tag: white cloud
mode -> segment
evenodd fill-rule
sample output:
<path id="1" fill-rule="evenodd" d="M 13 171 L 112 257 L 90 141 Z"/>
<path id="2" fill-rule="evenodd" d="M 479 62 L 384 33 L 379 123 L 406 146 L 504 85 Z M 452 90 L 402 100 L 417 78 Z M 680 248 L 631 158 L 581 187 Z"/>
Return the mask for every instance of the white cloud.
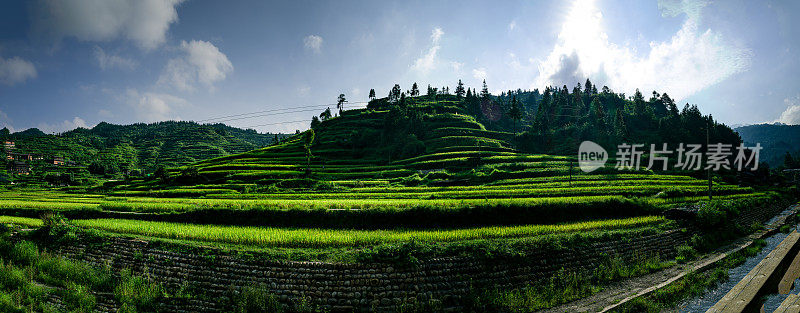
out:
<path id="1" fill-rule="evenodd" d="M 14 127 L 10 125 L 11 121 L 11 120 L 6 113 L 0 110 L 0 129 L 4 128 L 8 128 L 10 132 L 14 133 Z"/>
<path id="2" fill-rule="evenodd" d="M 791 99 L 789 98 L 784 99 L 784 103 L 787 105 L 787 109 L 783 112 L 782 112 L 780 116 L 775 122 L 778 122 L 791 125 L 800 125 L 800 94 Z"/>
<path id="3" fill-rule="evenodd" d="M 95 46 L 94 54 L 100 68 L 103 70 L 114 68 L 127 69 L 132 69 L 136 66 L 136 62 L 130 59 L 118 56 L 118 55 L 107 54 L 101 47 Z"/>
<path id="4" fill-rule="evenodd" d="M 323 43 L 323 39 L 321 36 L 317 35 L 307 35 L 303 40 L 305 48 L 310 50 L 317 54 L 321 53 L 321 48 Z"/>
<path id="5" fill-rule="evenodd" d="M 444 33 L 441 28 L 437 27 L 438 28 L 434 28 L 431 35 L 431 39 L 434 44 L 438 44 L 438 43 L 441 37 Z"/>
<path id="6" fill-rule="evenodd" d="M 515 30 L 517 25 L 515 19 L 514 21 L 510 22 L 508 26 L 508 30 L 511 31 Z"/>
<path id="7" fill-rule="evenodd" d="M 302 86 L 296 89 L 299 96 L 304 97 L 306 97 L 310 95 L 311 88 L 308 86 Z"/>
<path id="8" fill-rule="evenodd" d="M 524 67 L 523 66 L 514 52 L 509 52 L 508 55 L 510 60 L 508 63 L 513 69 L 518 70 L 522 69 Z"/>
<path id="9" fill-rule="evenodd" d="M 34 33 L 57 41 L 69 36 L 84 41 L 107 41 L 122 38 L 133 41 L 143 49 L 152 49 L 165 42 L 167 30 L 171 24 L 177 21 L 178 17 L 176 7 L 184 0 L 37 0 L 32 7 L 32 21 Z"/>
<path id="10" fill-rule="evenodd" d="M 148 122 L 161 121 L 171 119 L 180 120 L 179 116 L 174 115 L 175 109 L 180 107 L 184 107 L 190 105 L 187 101 L 181 98 L 167 94 L 155 93 L 149 92 L 141 93 L 134 89 L 127 89 L 126 96 L 128 104 L 133 107 L 138 117 Z"/>
<path id="11" fill-rule="evenodd" d="M 463 67 L 464 63 L 455 61 L 451 61 L 450 64 L 454 71 L 459 72 Z"/>
<path id="12" fill-rule="evenodd" d="M 36 69 L 32 63 L 18 57 L 14 57 L 7 59 L 0 57 L 0 83 L 11 86 L 12 85 L 26 81 L 26 80 L 35 78 L 37 75 Z"/>
<path id="13" fill-rule="evenodd" d="M 203 85 L 213 91 L 213 84 L 226 78 L 234 69 L 232 64 L 224 53 L 220 52 L 218 48 L 209 42 L 193 40 L 189 42 L 183 41 L 180 48 L 183 56 L 169 60 L 158 81 L 158 85 L 170 85 L 182 91 L 193 91 L 197 82 Z"/>
<path id="14" fill-rule="evenodd" d="M 658 7 L 664 16 L 671 17 L 675 17 L 685 13 L 690 19 L 697 20 L 699 19 L 703 8 L 711 2 L 707 0 L 658 0 Z"/>
<path id="15" fill-rule="evenodd" d="M 418 71 L 423 74 L 426 74 L 432 70 L 436 68 L 438 62 L 437 55 L 440 48 L 440 40 L 444 33 L 441 28 L 433 28 L 430 38 L 431 38 L 431 45 L 423 55 L 414 62 L 411 69 Z"/>
<path id="16" fill-rule="evenodd" d="M 662 42 L 651 42 L 649 53 L 640 56 L 635 49 L 609 42 L 607 34 L 602 29 L 602 13 L 595 5 L 594 0 L 577 0 L 573 5 L 558 36 L 558 42 L 545 60 L 539 63 L 539 75 L 531 88 L 541 88 L 547 85 L 574 85 L 588 78 L 599 84 L 603 84 L 620 91 L 631 92 L 638 87 L 644 91 L 657 90 L 668 93 L 677 100 L 683 99 L 734 74 L 744 71 L 749 67 L 751 54 L 747 49 L 731 46 L 717 33 L 709 29 L 701 30 L 698 25 L 698 19 L 705 2 L 685 0 L 659 3 L 664 15 L 674 15 L 685 13 L 687 17 L 682 26 L 669 40 Z"/>
<path id="17" fill-rule="evenodd" d="M 75 129 L 80 127 L 83 128 L 91 128 L 87 124 L 82 118 L 76 116 L 71 120 L 65 120 L 60 123 L 51 124 L 45 123 L 41 123 L 37 125 L 38 129 L 46 133 L 56 133 L 63 132 Z"/>
<path id="18" fill-rule="evenodd" d="M 482 81 L 483 79 L 484 81 L 487 77 L 487 72 L 485 68 L 479 68 L 477 69 L 473 69 L 472 71 L 474 79 L 475 78 Z"/>

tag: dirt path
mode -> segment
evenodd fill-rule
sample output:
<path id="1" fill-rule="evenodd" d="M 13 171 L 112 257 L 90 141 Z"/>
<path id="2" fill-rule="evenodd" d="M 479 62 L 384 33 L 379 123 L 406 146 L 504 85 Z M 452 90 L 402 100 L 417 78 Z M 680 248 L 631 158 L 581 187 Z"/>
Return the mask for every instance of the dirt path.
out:
<path id="1" fill-rule="evenodd" d="M 606 312 L 626 302 L 661 288 L 683 277 L 688 273 L 694 271 L 702 271 L 727 256 L 749 246 L 757 239 L 767 237 L 775 233 L 779 227 L 783 225 L 788 214 L 776 219 L 772 224 L 766 225 L 765 230 L 740 239 L 729 245 L 721 248 L 690 263 L 677 265 L 660 271 L 619 281 L 606 286 L 603 291 L 587 297 L 549 309 L 544 310 L 539 312 Z M 790 206 L 791 214 L 800 210 L 799 205 Z"/>

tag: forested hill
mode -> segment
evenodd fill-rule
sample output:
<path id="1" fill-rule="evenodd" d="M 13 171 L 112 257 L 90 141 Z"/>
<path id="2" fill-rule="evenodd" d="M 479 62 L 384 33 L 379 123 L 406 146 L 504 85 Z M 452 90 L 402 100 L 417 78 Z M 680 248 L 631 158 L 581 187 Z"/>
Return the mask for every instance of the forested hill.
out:
<path id="1" fill-rule="evenodd" d="M 128 125 L 116 125 L 103 122 L 90 129 L 80 128 L 56 135 L 47 135 L 35 128 L 11 134 L 0 133 L 0 139 L 16 141 L 15 153 L 39 154 L 45 157 L 59 156 L 89 167 L 90 171 L 112 174 L 135 169 L 145 172 L 152 172 L 159 166 L 177 166 L 216 157 L 253 150 L 272 144 L 276 137 L 284 138 L 279 134 L 260 134 L 253 130 L 246 130 L 232 127 L 222 124 L 199 124 L 194 122 L 176 121 L 167 121 L 148 124 L 140 123 Z"/>
<path id="2" fill-rule="evenodd" d="M 615 147 L 620 143 L 655 144 L 667 144 L 674 148 L 680 143 L 706 143 L 707 128 L 710 142 L 737 145 L 741 142 L 739 135 L 726 125 L 716 122 L 711 115 L 703 115 L 698 106 L 678 103 L 667 94 L 654 91 L 648 95 L 636 90 L 633 95 L 615 92 L 605 86 L 599 87 L 588 80 L 571 88 L 567 86 L 549 86 L 542 90 L 510 90 L 491 96 L 485 82 L 480 90 L 466 87 L 459 82 L 455 89 L 455 94 L 451 95 L 448 86 L 441 89 L 428 87 L 426 95 L 421 95 L 415 83 L 409 92 L 403 92 L 399 85 L 395 85 L 387 98 L 382 98 L 371 100 L 368 109 L 387 110 L 395 106 L 412 108 L 407 115 L 426 113 L 413 111 L 415 103 L 429 101 L 437 103 L 441 101 L 451 101 L 461 112 L 472 116 L 488 130 L 516 133 L 515 148 L 524 152 L 564 155 L 573 155 L 582 141 L 591 140 L 606 148 Z M 415 134 L 419 138 L 423 138 L 425 134 Z"/>
<path id="3" fill-rule="evenodd" d="M 786 158 L 786 154 L 789 153 L 795 158 L 800 158 L 800 125 L 770 124 L 760 124 L 739 127 L 735 129 L 740 135 L 743 141 L 752 145 L 759 142 L 763 148 L 760 155 L 761 159 L 769 164 L 773 167 L 783 166 Z"/>

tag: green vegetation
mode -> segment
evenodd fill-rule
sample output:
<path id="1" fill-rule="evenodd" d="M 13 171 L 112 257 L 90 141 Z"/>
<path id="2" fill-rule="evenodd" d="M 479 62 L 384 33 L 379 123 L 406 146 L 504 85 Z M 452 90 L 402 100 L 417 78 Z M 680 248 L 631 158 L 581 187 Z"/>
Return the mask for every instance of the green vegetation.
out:
<path id="1" fill-rule="evenodd" d="M 140 235 L 161 238 L 191 240 L 272 247 L 322 248 L 327 247 L 355 247 L 388 243 L 415 241 L 423 243 L 462 241 L 480 239 L 489 239 L 523 237 L 559 233 L 644 227 L 664 223 L 664 218 L 649 216 L 615 220 L 607 220 L 551 225 L 538 225 L 438 230 L 340 230 L 318 229 L 291 229 L 203 225 L 111 219 L 73 220 L 74 225 L 118 233 Z"/>
<path id="2" fill-rule="evenodd" d="M 594 269 L 585 273 L 579 273 L 563 268 L 554 275 L 541 283 L 509 291 L 508 290 L 492 289 L 482 294 L 475 295 L 472 300 L 473 309 L 479 311 L 504 312 L 529 312 L 552 307 L 591 295 L 600 291 L 607 284 L 622 279 L 647 274 L 674 265 L 674 262 L 664 262 L 657 256 L 640 258 L 640 260 L 627 260 L 616 257 L 607 257 Z"/>
<path id="3" fill-rule="evenodd" d="M 6 232 L 0 235 L 0 308 L 4 312 L 54 312 L 58 311 L 77 312 L 90 312 L 98 306 L 98 293 L 110 293 L 121 305 L 121 312 L 149 312 L 154 311 L 159 301 L 168 295 L 161 285 L 145 277 L 131 275 L 129 271 L 124 271 L 117 276 L 108 268 L 95 268 L 82 263 L 70 261 L 40 252 L 36 244 L 31 241 L 10 241 Z M 62 299 L 63 308 L 52 306 L 47 300 L 52 294 Z"/>
<path id="4" fill-rule="evenodd" d="M 50 193 L 6 193 L 1 201 L 3 215 L 38 217 L 42 212 L 56 211 L 72 219 L 81 219 L 106 217 L 231 225 L 251 225 L 281 227 L 307 227 L 376 229 L 413 228 L 431 228 L 558 223 L 605 218 L 618 218 L 657 214 L 668 207 L 699 201 L 701 196 L 670 198 L 627 198 L 619 195 L 597 196 L 498 198 L 439 199 L 421 198 L 388 199 L 384 198 L 340 199 L 285 199 L 284 194 L 270 200 L 270 195 L 258 195 L 256 199 L 203 199 L 124 197 L 81 197 L 69 198 L 68 194 Z M 778 200 L 777 194 L 737 194 L 717 198 L 735 200 L 744 196 L 761 201 Z"/>
<path id="5" fill-rule="evenodd" d="M 39 155 L 45 159 L 28 162 L 32 167 L 35 178 L 21 179 L 33 183 L 43 180 L 49 175 L 67 175 L 67 181 L 58 182 L 48 179 L 51 183 L 73 185 L 94 183 L 94 177 L 110 177 L 137 176 L 154 173 L 159 167 L 172 167 L 221 156 L 243 152 L 273 144 L 275 138 L 283 139 L 286 135 L 278 134 L 260 134 L 252 130 L 239 129 L 221 124 L 199 124 L 192 122 L 181 122 L 170 121 L 150 124 L 115 125 L 103 122 L 90 129 L 80 128 L 56 135 L 47 135 L 35 129 L 6 135 L 0 135 L 0 141 L 9 140 L 15 142 L 14 153 Z M 78 164 L 59 166 L 45 163 L 47 158 L 59 157 Z M 4 157 L 1 166 L 5 169 Z"/>
<path id="6" fill-rule="evenodd" d="M 337 97 L 337 117 L 328 109 L 313 118 L 310 130 L 284 138 L 224 126 L 179 122 L 119 126 L 102 123 L 90 130 L 80 129 L 51 137 L 31 131 L 10 135 L 21 152 L 58 155 L 85 165 L 72 172 L 35 172 L 24 189 L 17 185 L 0 190 L 0 224 L 37 228 L 40 243 L 69 244 L 74 240 L 103 241 L 112 236 L 143 238 L 164 249 L 185 252 L 215 247 L 243 258 L 378 263 L 413 266 L 434 258 L 463 257 L 502 262 L 524 262 L 543 253 L 589 248 L 607 241 L 620 241 L 672 231 L 698 231 L 691 240 L 678 246 L 676 260 L 663 260 L 657 255 L 642 255 L 629 260 L 611 254 L 591 272 L 567 268 L 518 290 L 478 290 L 469 304 L 474 311 L 522 311 L 546 308 L 595 293 L 610 282 L 655 271 L 679 262 L 686 262 L 715 247 L 754 230 L 757 225 L 737 225 L 746 210 L 783 201 L 795 191 L 772 184 L 767 170 L 749 176 L 721 170 L 712 179 L 714 201 L 705 201 L 709 186 L 705 174 L 687 171 L 619 170 L 612 157 L 607 166 L 586 174 L 577 167 L 574 157 L 579 142 L 589 139 L 609 148 L 623 142 L 647 144 L 705 143 L 705 129 L 710 129 L 710 141 L 738 145 L 742 140 L 730 128 L 702 115 L 695 105 L 679 110 L 669 95 L 656 93 L 647 101 L 638 90 L 631 98 L 587 83 L 574 89 L 549 87 L 542 92 L 517 90 L 491 96 L 485 84 L 480 92 L 460 85 L 452 96 L 448 89 L 429 88 L 424 96 L 415 83 L 408 95 L 396 84 L 387 98 L 376 98 L 372 89 L 368 108 L 344 111 L 345 95 Z M 49 281 L 46 270 L 11 254 L 0 263 L 11 271 L 30 271 L 26 279 L 69 289 L 76 309 L 97 305 L 92 292 L 113 292 L 126 309 L 140 310 L 171 293 L 144 278 L 123 274 L 122 282 L 82 281 L 74 277 Z M 286 308 L 262 286 L 252 286 L 227 300 L 234 311 L 279 311 Z M 0 301 L 15 309 L 41 303 L 39 296 L 22 285 L 0 288 L 13 296 L 0 295 Z M 696 207 L 695 219 L 669 221 L 660 215 L 674 207 Z M 52 185 L 93 185 L 56 190 L 30 188 L 43 180 Z M 688 284 L 702 285 L 720 278 L 687 276 Z M 439 307 L 434 302 L 409 304 L 424 312 Z M 52 212 L 70 219 L 53 225 Z M 58 262 L 29 248 L 39 259 Z M 306 303 L 297 303 L 293 309 L 306 308 Z M 107 275 L 101 270 L 86 275 Z"/>
<path id="7" fill-rule="evenodd" d="M 704 294 L 707 290 L 728 279 L 728 271 L 744 263 L 746 259 L 759 253 L 767 243 L 762 240 L 757 240 L 750 246 L 735 253 L 716 263 L 713 267 L 702 272 L 691 272 L 679 280 L 672 283 L 663 288 L 657 290 L 646 296 L 637 298 L 612 311 L 617 313 L 636 312 L 660 312 L 665 309 L 673 308 L 681 302 L 686 299 Z"/>

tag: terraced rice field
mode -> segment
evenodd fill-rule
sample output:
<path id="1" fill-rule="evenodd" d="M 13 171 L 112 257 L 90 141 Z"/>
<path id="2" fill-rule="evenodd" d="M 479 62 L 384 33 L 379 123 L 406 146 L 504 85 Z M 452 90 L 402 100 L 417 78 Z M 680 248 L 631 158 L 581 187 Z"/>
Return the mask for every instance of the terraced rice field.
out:
<path id="1" fill-rule="evenodd" d="M 34 218 L 43 212 L 56 211 L 72 218 L 75 225 L 117 233 L 171 239 L 273 247 L 355 247 L 412 241 L 433 242 L 457 242 L 474 240 L 534 237 L 557 233 L 634 229 L 669 224 L 661 218 L 653 216 L 668 208 L 690 204 L 702 200 L 707 192 L 707 181 L 679 174 L 658 174 L 648 171 L 618 171 L 611 166 L 592 173 L 584 173 L 577 169 L 571 156 L 520 154 L 513 146 L 514 134 L 487 130 L 471 116 L 460 114 L 460 107 L 442 107 L 427 116 L 423 126 L 427 134 L 422 138 L 426 151 L 420 155 L 401 159 L 389 159 L 374 147 L 361 149 L 360 155 L 350 146 L 354 129 L 370 130 L 383 127 L 387 111 L 354 110 L 322 123 L 317 132 L 317 143 L 313 146 L 311 164 L 307 164 L 300 135 L 273 146 L 196 163 L 190 166 L 169 169 L 166 178 L 126 182 L 88 194 L 72 194 L 49 191 L 0 192 L 0 215 L 20 216 L 0 218 L 1 222 L 38 225 Z M 771 196 L 749 188 L 714 182 L 715 199 L 757 199 Z M 196 176 L 184 177 L 192 169 Z M 409 229 L 415 222 L 424 226 Z M 288 227 L 298 222 L 304 227 Z"/>
<path id="2" fill-rule="evenodd" d="M 76 220 L 72 222 L 79 226 L 104 230 L 112 232 L 162 238 L 261 246 L 259 247 L 280 247 L 299 248 L 356 247 L 410 241 L 434 243 L 485 239 L 517 238 L 560 233 L 623 229 L 652 226 L 665 222 L 662 217 L 647 216 L 622 219 L 615 219 L 564 224 L 546 225 L 535 225 L 432 230 L 348 230 L 275 228 L 269 227 L 248 227 L 205 225 L 113 219 Z"/>

